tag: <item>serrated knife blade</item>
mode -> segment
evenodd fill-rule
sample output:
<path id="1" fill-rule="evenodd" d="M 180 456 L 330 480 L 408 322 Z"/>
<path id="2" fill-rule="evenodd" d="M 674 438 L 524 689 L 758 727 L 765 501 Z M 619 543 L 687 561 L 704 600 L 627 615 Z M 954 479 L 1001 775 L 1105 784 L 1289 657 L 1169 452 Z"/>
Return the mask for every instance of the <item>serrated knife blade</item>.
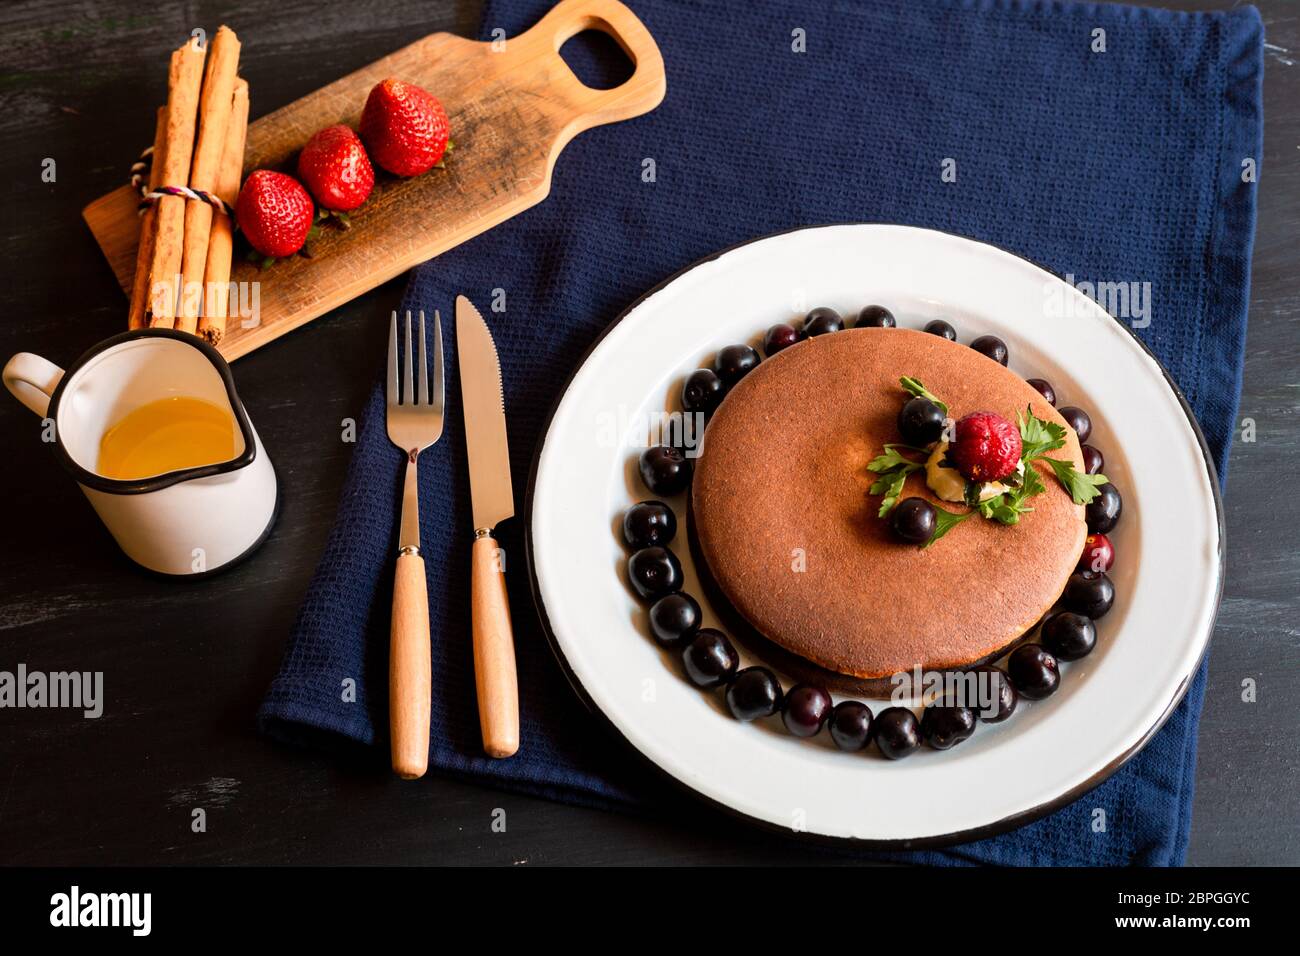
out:
<path id="1" fill-rule="evenodd" d="M 474 305 L 463 295 L 456 298 L 456 326 L 458 359 L 470 478 L 474 530 L 478 532 L 492 529 L 501 521 L 514 515 L 514 508 L 500 366 L 496 347 L 486 323 Z"/>
<path id="2" fill-rule="evenodd" d="M 484 751 L 493 758 L 511 757 L 519 748 L 518 689 L 510 611 L 506 586 L 504 553 L 491 533 L 496 524 L 514 513 L 499 357 L 489 330 L 480 313 L 464 295 L 456 298 L 457 347 L 470 477 L 474 536 L 471 554 L 471 618 L 476 689 Z"/>

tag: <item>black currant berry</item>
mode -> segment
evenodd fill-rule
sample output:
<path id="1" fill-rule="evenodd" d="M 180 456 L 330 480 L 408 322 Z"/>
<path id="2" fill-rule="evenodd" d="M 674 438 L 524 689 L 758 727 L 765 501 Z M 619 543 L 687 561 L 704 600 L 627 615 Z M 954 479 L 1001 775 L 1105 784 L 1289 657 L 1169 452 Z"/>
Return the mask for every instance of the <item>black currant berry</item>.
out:
<path id="1" fill-rule="evenodd" d="M 1004 366 L 1008 364 L 1009 355 L 1006 344 L 998 337 L 991 335 L 984 335 L 976 338 L 970 344 L 971 348 Z"/>
<path id="2" fill-rule="evenodd" d="M 860 310 L 855 324 L 855 328 L 892 328 L 896 327 L 896 321 L 891 311 L 881 305 L 869 305 Z"/>
<path id="3" fill-rule="evenodd" d="M 1007 672 L 1013 684 L 1020 695 L 1032 700 L 1038 700 L 1048 697 L 1057 690 L 1060 681 L 1059 668 L 1056 658 L 1042 646 L 1035 644 L 1023 644 L 1013 651 L 1007 661 Z"/>
<path id="4" fill-rule="evenodd" d="M 673 510 L 663 502 L 655 500 L 647 500 L 632 506 L 625 514 L 623 522 L 623 533 L 626 543 L 635 550 L 655 545 L 667 545 L 675 535 L 677 524 Z"/>
<path id="5" fill-rule="evenodd" d="M 702 628 L 683 650 L 682 655 L 683 666 L 689 680 L 698 687 L 708 689 L 728 682 L 736 672 L 739 662 L 738 655 L 728 638 L 720 631 L 710 628 Z"/>
<path id="6" fill-rule="evenodd" d="M 728 709 L 737 720 L 749 721 L 773 715 L 780 710 L 782 702 L 782 689 L 777 677 L 767 667 L 755 666 L 739 671 L 727 688 L 725 698 Z"/>
<path id="7" fill-rule="evenodd" d="M 954 327 L 949 323 L 940 319 L 929 321 L 924 327 L 924 331 L 930 334 L 936 335 L 949 341 L 956 341 L 957 336 Z"/>
<path id="8" fill-rule="evenodd" d="M 687 593 L 675 592 L 661 597 L 652 604 L 648 612 L 650 627 L 655 640 L 663 647 L 679 647 L 686 641 L 692 638 L 699 629 L 702 621 L 702 611 L 697 601 Z"/>
<path id="9" fill-rule="evenodd" d="M 881 711 L 873 721 L 872 736 L 883 755 L 892 760 L 901 759 L 910 755 L 921 747 L 920 727 L 919 722 L 912 711 L 905 707 L 890 707 Z"/>
<path id="10" fill-rule="evenodd" d="M 838 312 L 827 307 L 819 307 L 813 309 L 806 315 L 802 332 L 804 339 L 830 333 L 841 331 L 844 327 L 842 319 Z"/>
<path id="11" fill-rule="evenodd" d="M 692 463 L 679 448 L 661 445 L 651 447 L 642 452 L 639 462 L 639 469 L 642 480 L 653 493 L 666 496 L 671 496 L 681 493 L 689 486 L 692 473 Z"/>
<path id="12" fill-rule="evenodd" d="M 652 546 L 634 552 L 627 561 L 628 580 L 638 595 L 648 600 L 656 600 L 667 594 L 680 590 L 683 582 L 683 571 L 677 558 L 669 549 L 659 546 Z"/>

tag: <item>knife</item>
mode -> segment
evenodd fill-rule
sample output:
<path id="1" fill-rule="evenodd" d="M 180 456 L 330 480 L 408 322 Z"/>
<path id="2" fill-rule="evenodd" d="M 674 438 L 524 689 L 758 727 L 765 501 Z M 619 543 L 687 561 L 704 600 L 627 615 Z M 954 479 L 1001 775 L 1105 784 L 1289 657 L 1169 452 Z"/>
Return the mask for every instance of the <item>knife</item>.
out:
<path id="1" fill-rule="evenodd" d="M 476 686 L 483 746 L 488 755 L 500 759 L 515 754 L 519 745 L 518 695 L 514 646 L 504 575 L 504 556 L 491 532 L 499 522 L 514 515 L 500 367 L 496 348 L 488 327 L 476 307 L 464 296 L 456 297 L 457 348 L 470 478 L 474 535 L 471 560 L 471 615 Z"/>

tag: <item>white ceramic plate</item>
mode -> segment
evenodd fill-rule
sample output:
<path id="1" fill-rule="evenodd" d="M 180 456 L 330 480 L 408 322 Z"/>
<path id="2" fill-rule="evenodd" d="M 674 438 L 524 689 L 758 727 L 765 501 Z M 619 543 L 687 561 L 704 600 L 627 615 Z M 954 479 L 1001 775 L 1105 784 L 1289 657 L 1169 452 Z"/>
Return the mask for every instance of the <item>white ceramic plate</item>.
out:
<path id="1" fill-rule="evenodd" d="M 1159 364 L 1128 330 L 1090 299 L 1034 264 L 985 244 L 929 230 L 889 225 L 844 225 L 804 229 L 754 241 L 697 264 L 646 295 L 608 329 L 575 373 L 556 408 L 534 465 L 526 517 L 534 592 L 551 644 L 579 694 L 656 767 L 709 800 L 767 825 L 831 837 L 913 843 L 955 841 L 1010 828 L 1069 801 L 1104 780 L 1152 736 L 1185 692 L 1211 635 L 1221 584 L 1221 509 L 1204 442 L 1185 404 Z M 1064 666 L 1061 690 L 1044 702 L 1025 703 L 1001 725 L 981 725 L 972 739 L 945 753 L 926 749 L 901 762 L 836 751 L 823 734 L 814 741 L 795 739 L 774 726 L 741 723 L 727 716 L 720 694 L 697 691 L 682 678 L 676 661 L 649 639 L 644 607 L 625 584 L 626 551 L 617 528 L 626 507 L 649 496 L 635 473 L 651 415 L 676 408 L 681 381 L 727 343 L 754 342 L 770 324 L 796 318 L 813 306 L 828 305 L 849 316 L 868 303 L 884 304 L 909 328 L 941 316 L 955 325 L 961 343 L 990 332 L 1007 342 L 1013 371 L 1053 382 L 1060 404 L 1078 404 L 1090 412 L 1106 472 L 1124 496 L 1123 518 L 1115 531 L 1117 601 L 1099 626 L 1099 646 L 1087 659 Z M 676 500 L 679 528 L 673 547 L 685 566 L 689 593 L 701 595 L 687 546 L 684 501 Z M 718 621 L 706 604 L 706 624 Z"/>

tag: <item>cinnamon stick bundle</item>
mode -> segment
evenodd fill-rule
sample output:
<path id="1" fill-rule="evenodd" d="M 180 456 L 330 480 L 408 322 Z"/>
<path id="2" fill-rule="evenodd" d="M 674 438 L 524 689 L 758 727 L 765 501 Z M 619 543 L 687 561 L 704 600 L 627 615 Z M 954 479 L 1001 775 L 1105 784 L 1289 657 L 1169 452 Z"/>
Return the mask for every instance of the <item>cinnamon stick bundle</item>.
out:
<path id="1" fill-rule="evenodd" d="M 206 192 L 215 192 L 227 143 L 227 134 L 233 103 L 233 92 L 238 66 L 240 43 L 234 32 L 223 24 L 211 40 L 199 103 L 198 135 L 188 181 L 189 188 Z M 183 331 L 195 333 L 204 298 L 202 288 L 214 210 L 207 202 L 189 200 L 184 207 L 181 301 L 174 327 Z"/>
<path id="2" fill-rule="evenodd" d="M 203 315 L 198 326 L 200 334 L 214 346 L 219 344 L 224 336 L 229 306 L 229 284 L 233 247 L 233 226 L 230 216 L 217 216 L 212 223 L 208 243 L 204 280 L 206 295 Z M 241 182 L 249 111 L 248 83 L 239 78 L 235 84 L 225 150 L 223 154 L 216 189 L 217 195 L 233 210 Z"/>
<path id="3" fill-rule="evenodd" d="M 190 40 L 171 55 L 168 84 L 167 131 L 159 185 L 187 185 L 193 149 L 196 117 L 206 51 Z M 182 271 L 184 225 L 186 200 L 179 196 L 164 196 L 156 204 L 155 235 L 148 280 L 152 326 L 170 328 L 174 326 L 179 277 Z"/>
<path id="4" fill-rule="evenodd" d="M 148 205 L 140 217 L 141 229 L 131 295 L 128 325 L 130 329 L 144 328 L 148 323 L 146 318 L 149 296 L 149 278 L 155 239 L 157 205 Z M 148 186 L 151 192 L 160 185 L 167 131 L 167 107 L 158 107 L 156 125 Z"/>

